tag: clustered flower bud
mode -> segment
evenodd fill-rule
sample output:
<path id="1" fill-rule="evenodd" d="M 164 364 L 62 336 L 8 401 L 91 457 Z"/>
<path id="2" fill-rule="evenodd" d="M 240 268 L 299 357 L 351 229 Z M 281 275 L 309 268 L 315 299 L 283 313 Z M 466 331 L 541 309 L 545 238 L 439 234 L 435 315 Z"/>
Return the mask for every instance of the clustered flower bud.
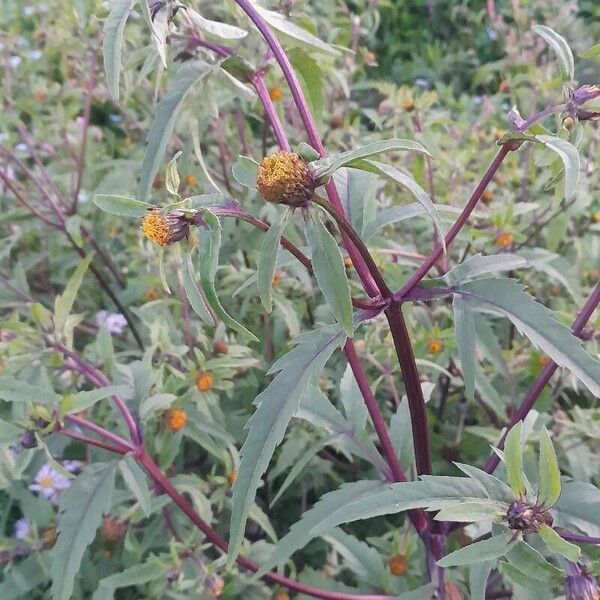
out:
<path id="1" fill-rule="evenodd" d="M 164 415 L 166 425 L 169 430 L 174 433 L 178 431 L 184 427 L 187 423 L 188 418 L 185 410 L 176 408 L 167 410 Z"/>
<path id="2" fill-rule="evenodd" d="M 199 371 L 196 376 L 195 381 L 197 389 L 202 392 L 206 392 L 211 390 L 214 384 L 214 377 L 211 371 Z"/>
<path id="3" fill-rule="evenodd" d="M 531 505 L 524 501 L 519 500 L 512 503 L 507 512 L 507 521 L 510 528 L 517 531 L 521 531 L 531 533 L 536 532 L 540 526 L 545 525 L 551 526 L 553 522 L 552 516 L 550 515 L 545 507 Z"/>
<path id="4" fill-rule="evenodd" d="M 600 109 L 597 104 L 586 107 L 586 103 L 600 99 L 600 87 L 595 85 L 584 85 L 571 92 L 567 104 L 567 111 L 575 118 L 580 121 L 589 120 L 596 120 L 600 119 Z"/>
<path id="5" fill-rule="evenodd" d="M 158 245 L 163 247 L 179 241 L 188 236 L 189 232 L 189 222 L 183 212 L 179 211 L 175 211 L 163 214 L 160 209 L 154 207 L 149 209 L 146 215 L 142 220 L 141 227 L 143 232 L 146 237 Z"/>
<path id="6" fill-rule="evenodd" d="M 568 575 L 565 581 L 565 592 L 566 600 L 600 600 L 600 587 L 596 579 L 581 565 L 573 562 L 569 567 Z"/>
<path id="7" fill-rule="evenodd" d="M 258 169 L 257 186 L 258 191 L 263 198 L 269 202 L 279 204 L 279 203 L 294 207 L 305 207 L 313 197 L 316 184 L 307 162 L 299 154 L 281 151 L 264 158 Z"/>

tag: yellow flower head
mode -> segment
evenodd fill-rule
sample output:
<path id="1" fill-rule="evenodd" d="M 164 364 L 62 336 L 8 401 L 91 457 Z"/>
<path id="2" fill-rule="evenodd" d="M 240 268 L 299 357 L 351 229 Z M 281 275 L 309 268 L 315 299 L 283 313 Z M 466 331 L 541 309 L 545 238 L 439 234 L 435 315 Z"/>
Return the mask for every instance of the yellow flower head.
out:
<path id="1" fill-rule="evenodd" d="M 164 214 L 157 208 L 150 208 L 142 221 L 141 228 L 145 236 L 159 246 L 166 246 L 182 239 L 188 235 L 189 231 L 189 225 L 183 213 L 179 211 Z"/>
<path id="2" fill-rule="evenodd" d="M 176 432 L 183 428 L 186 424 L 188 419 L 186 411 L 182 409 L 168 409 L 165 414 L 165 421 L 168 429 L 173 432 Z"/>
<path id="3" fill-rule="evenodd" d="M 313 196 L 316 184 L 306 161 L 296 153 L 281 151 L 264 158 L 258 169 L 257 186 L 258 191 L 268 202 L 284 204 L 295 207 L 306 206 Z"/>

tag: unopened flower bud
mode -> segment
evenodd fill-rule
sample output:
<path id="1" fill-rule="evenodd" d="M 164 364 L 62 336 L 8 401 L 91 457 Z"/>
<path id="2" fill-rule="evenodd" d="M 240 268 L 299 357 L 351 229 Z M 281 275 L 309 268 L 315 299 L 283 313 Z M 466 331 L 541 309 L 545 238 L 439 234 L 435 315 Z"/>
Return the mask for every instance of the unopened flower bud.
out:
<path id="1" fill-rule="evenodd" d="M 204 581 L 204 587 L 208 595 L 213 598 L 219 598 L 222 594 L 224 587 L 224 583 L 223 579 L 219 576 L 215 574 L 209 574 Z"/>
<path id="2" fill-rule="evenodd" d="M 189 232 L 189 223 L 182 211 L 175 211 L 163 214 L 158 208 L 150 208 L 145 216 L 142 220 L 141 226 L 142 230 L 146 237 L 158 245 L 163 247 L 179 241 L 188 236 Z"/>
<path id="3" fill-rule="evenodd" d="M 296 153 L 281 151 L 264 158 L 258 169 L 257 186 L 258 191 L 263 198 L 269 202 L 278 204 L 279 203 L 294 207 L 305 207 L 313 197 L 316 184 L 308 164 L 301 156 Z"/>
<path id="4" fill-rule="evenodd" d="M 26 430 L 19 436 L 19 442 L 21 446 L 25 449 L 31 449 L 37 447 L 37 440 L 34 431 L 30 430 Z"/>
<path id="5" fill-rule="evenodd" d="M 567 577 L 565 581 L 565 592 L 566 600 L 600 600 L 600 587 L 597 581 L 583 566 L 573 562 L 569 567 Z"/>

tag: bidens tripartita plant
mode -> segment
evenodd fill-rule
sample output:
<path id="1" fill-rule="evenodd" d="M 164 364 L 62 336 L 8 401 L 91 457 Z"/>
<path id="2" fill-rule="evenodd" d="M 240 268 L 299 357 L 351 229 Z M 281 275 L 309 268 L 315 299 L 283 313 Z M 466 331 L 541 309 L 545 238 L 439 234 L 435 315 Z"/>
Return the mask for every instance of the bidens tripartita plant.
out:
<path id="1" fill-rule="evenodd" d="M 600 117 L 600 87 L 575 84 L 575 62 L 565 38 L 541 24 L 531 30 L 549 45 L 562 90 L 524 117 L 516 105 L 505 112 L 506 131 L 496 135 L 496 153 L 484 173 L 468 183 L 473 193 L 450 206 L 434 201 L 436 154 L 422 134 L 417 139 L 383 135 L 396 129 L 394 104 L 390 126 L 325 147 L 316 118 L 320 67 L 310 54 L 316 51 L 334 66 L 341 52 L 279 13 L 247 0 L 237 0 L 226 22 L 209 19 L 186 3 L 114 1 L 104 23 L 103 55 L 108 89 L 118 103 L 126 25 L 132 15 L 146 24 L 152 44 L 142 70 L 176 70 L 153 110 L 136 198 L 103 192 L 94 196 L 95 206 L 132 223 L 146 268 L 158 272 L 167 301 L 150 294 L 146 308 L 133 311 L 148 329 L 138 337 L 139 350 L 116 347 L 106 325 L 91 344 L 78 343 L 82 317 L 72 312 L 86 273 L 100 259 L 86 253 L 52 308 L 32 302 L 29 320 L 11 325 L 21 339 L 10 371 L 0 379 L 0 398 L 14 404 L 13 422 L 3 422 L 3 440 L 44 454 L 47 460 L 29 489 L 59 507 L 56 530 L 46 540 L 52 599 L 85 595 L 83 556 L 100 527 L 106 559 L 123 545 L 124 562 L 104 571 L 92 598 L 112 598 L 123 588 L 146 585 L 151 597 L 289 598 L 290 593 L 333 600 L 501 598 L 599 599 L 597 554 L 600 526 L 598 476 L 564 479 L 545 416 L 533 408 L 558 367 L 570 388 L 586 398 L 600 393 L 600 363 L 580 338 L 600 300 L 597 281 L 571 325 L 538 301 L 515 276 L 557 257 L 517 251 L 528 238 L 512 230 L 519 203 L 504 214 L 479 213 L 480 206 L 494 202 L 489 188 L 526 153 L 528 176 L 544 168 L 544 187 L 555 191 L 547 212 L 535 218 L 532 235 L 547 215 L 564 212 L 578 194 L 584 126 Z M 338 469 L 326 492 L 310 499 L 304 482 L 302 517 L 286 531 L 268 516 L 314 459 L 324 454 Z M 537 379 L 516 387 L 501 345 L 504 319 L 509 321 L 509 352 L 518 332 L 536 349 Z M 291 557 L 316 538 L 322 539 L 332 560 L 320 574 L 309 568 L 298 575 Z M 487 462 L 473 441 L 458 461 L 469 409 L 482 411 L 489 426 L 471 429 L 492 446 Z M 183 437 L 212 458 L 205 477 L 175 464 Z M 52 452 L 56 439 L 83 444 L 97 453 L 73 470 Z M 491 221 L 490 246 L 475 252 L 460 236 L 471 221 Z M 427 254 L 403 251 L 404 222 L 426 216 L 414 230 L 434 246 Z M 428 339 L 417 339 L 416 328 L 436 306 L 452 324 L 450 334 L 429 319 Z M 218 152 L 219 175 L 206 164 L 199 127 L 212 132 Z M 66 208 L 47 197 L 53 227 L 72 237 L 73 224 L 65 225 Z M 459 405 L 455 438 L 444 437 L 444 410 L 450 398 Z M 267 375 L 254 385 L 239 377 L 262 365 L 247 348 L 262 348 Z M 44 347 L 43 369 L 26 380 L 28 351 Z M 199 166 L 198 179 L 180 178 L 180 168 L 192 155 Z M 47 373 L 54 368 L 74 377 L 57 392 Z M 282 272 L 290 270 L 310 293 L 307 301 L 293 284 L 282 285 Z M 258 105 L 262 123 L 259 144 L 247 139 L 256 115 Z M 10 458 L 12 474 L 26 468 L 32 453 Z M 391 250 L 378 242 L 384 229 L 397 224 Z M 447 363 L 435 371 L 441 388 L 423 377 L 437 358 Z M 226 251 L 246 280 L 229 273 L 220 260 Z M 238 137 L 224 135 L 221 117 L 230 112 Z M 403 202 L 378 206 L 374 189 L 385 199 L 401 192 Z M 288 474 L 274 495 L 269 470 Z M 33 561 L 2 585 L 14 590 Z M 250 419 L 238 406 L 257 391 Z M 399 97 L 404 112 L 416 111 L 412 98 Z M 159 179 L 166 150 L 178 147 Z M 413 116 L 414 134 L 423 133 L 420 115 Z M 281 322 L 295 336 L 290 345 L 282 334 Z M 132 293 L 126 286 L 114 299 L 121 303 Z M 206 193 L 188 193 L 202 178 Z M 322 375 L 334 362 L 333 383 Z M 238 284 L 224 292 L 228 277 Z M 19 536 L 31 535 L 22 521 Z M 544 126 L 559 123 L 558 134 Z M 124 86 L 135 87 L 124 72 Z M 566 472 L 576 472 L 566 457 Z M 278 91 L 267 83 L 277 77 Z"/>

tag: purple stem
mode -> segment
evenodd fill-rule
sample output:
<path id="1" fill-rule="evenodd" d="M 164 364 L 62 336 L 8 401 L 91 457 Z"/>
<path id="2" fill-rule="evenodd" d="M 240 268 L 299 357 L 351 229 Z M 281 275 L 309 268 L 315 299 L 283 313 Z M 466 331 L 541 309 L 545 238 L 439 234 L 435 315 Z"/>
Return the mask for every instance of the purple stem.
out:
<path id="1" fill-rule="evenodd" d="M 576 543 L 596 545 L 600 545 L 600 537 L 594 537 L 581 534 L 570 533 L 570 532 L 557 531 L 558 534 L 564 539 L 568 541 Z"/>
<path id="2" fill-rule="evenodd" d="M 131 451 L 122 447 L 116 447 L 106 443 L 72 431 L 67 429 L 59 429 L 56 433 L 66 436 L 74 440 L 87 444 L 115 453 L 122 455 L 126 454 Z"/>
<path id="3" fill-rule="evenodd" d="M 135 448 L 129 442 L 117 435 L 83 418 L 76 415 L 66 415 L 64 419 L 79 427 L 86 429 L 108 440 L 109 440 L 119 448 L 127 452 L 133 451 Z"/>
<path id="4" fill-rule="evenodd" d="M 93 383 L 101 387 L 107 387 L 111 383 L 105 375 L 90 365 L 75 353 L 71 351 L 59 342 L 55 347 L 59 352 L 73 360 L 82 374 Z M 129 409 L 121 397 L 113 394 L 112 398 L 123 417 L 129 431 L 132 440 L 137 448 L 142 445 L 141 437 L 135 420 Z"/>
<path id="5" fill-rule="evenodd" d="M 520 406 L 512 416 L 507 426 L 496 447 L 502 450 L 507 435 L 514 425 L 525 418 L 534 405 L 537 399 L 559 366 L 551 360 L 544 368 L 529 390 Z M 592 315 L 597 306 L 600 304 L 600 284 L 599 282 L 573 323 L 572 330 L 575 335 L 580 335 L 585 325 Z M 483 469 L 488 473 L 492 473 L 498 466 L 500 459 L 496 453 L 491 453 Z"/>
<path id="6" fill-rule="evenodd" d="M 260 73 L 255 73 L 250 79 L 263 105 L 267 119 L 271 124 L 277 143 L 282 150 L 288 152 L 290 151 L 290 146 L 282 124 L 264 82 L 264 76 Z"/>

